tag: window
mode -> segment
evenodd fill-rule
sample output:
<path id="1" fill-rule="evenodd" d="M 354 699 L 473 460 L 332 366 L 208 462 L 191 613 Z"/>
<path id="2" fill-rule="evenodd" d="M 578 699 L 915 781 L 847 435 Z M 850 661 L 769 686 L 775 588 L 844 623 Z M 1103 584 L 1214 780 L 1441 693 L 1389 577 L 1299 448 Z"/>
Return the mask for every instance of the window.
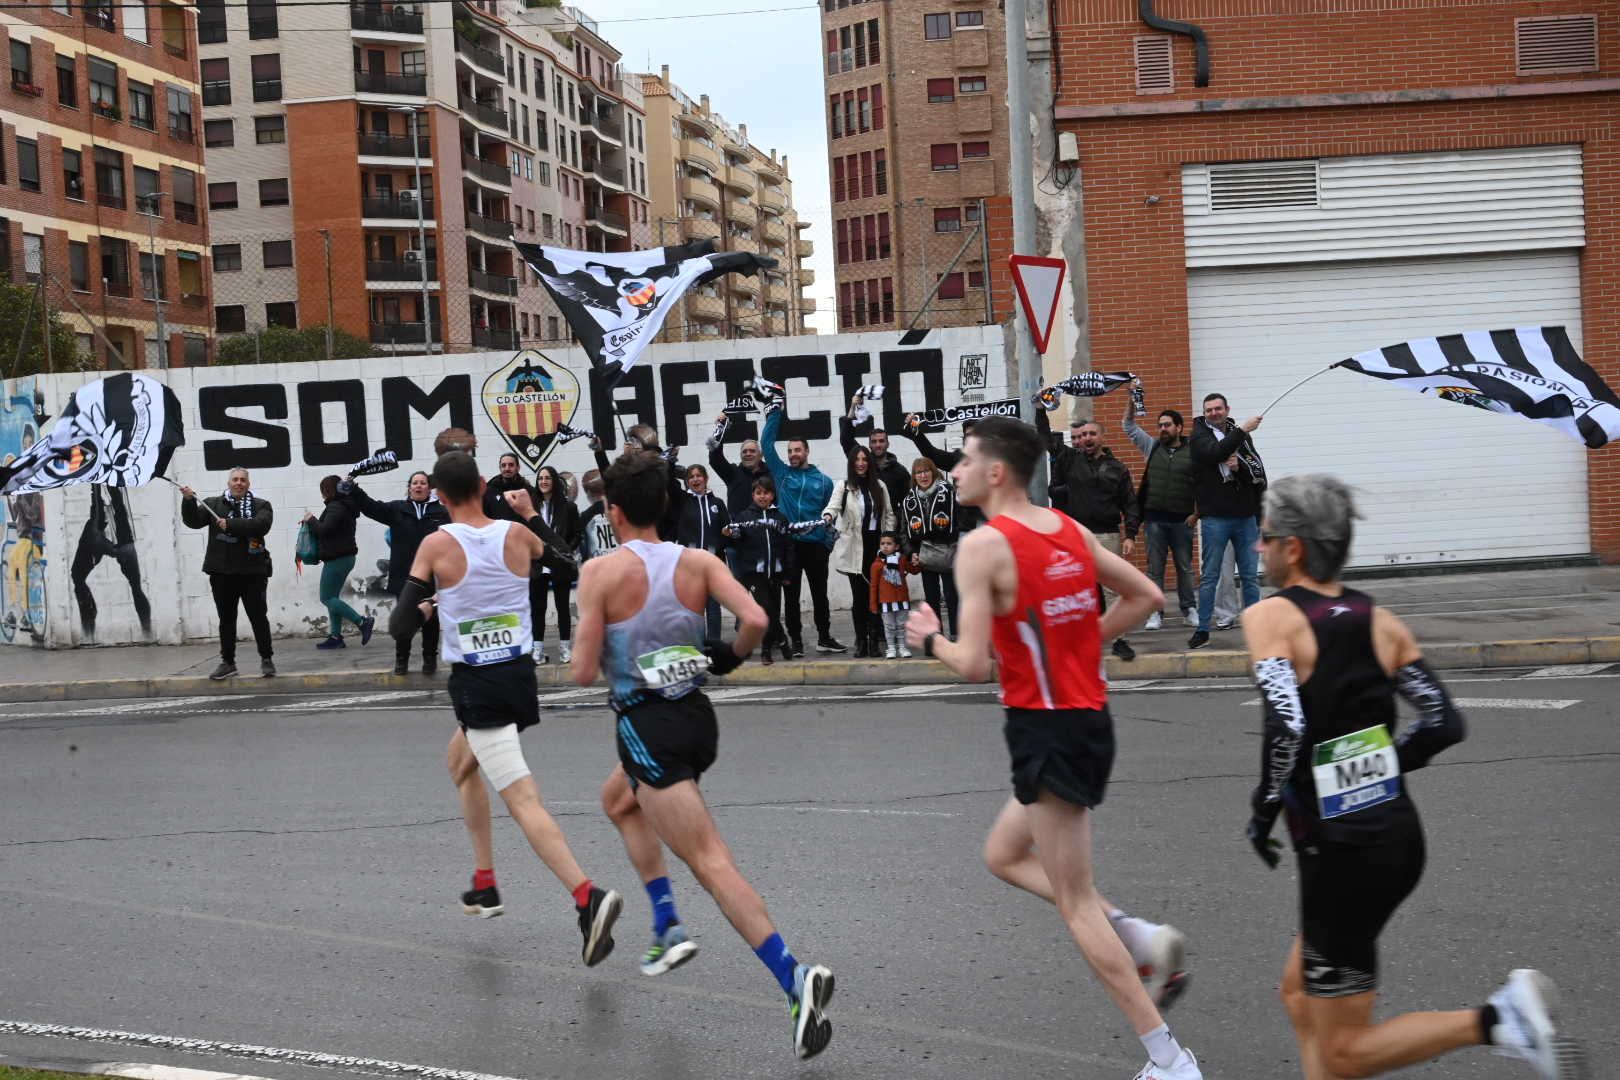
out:
<path id="1" fill-rule="evenodd" d="M 126 4 L 123 9 L 123 28 L 125 36 L 131 40 L 144 44 L 149 44 L 149 35 L 147 23 L 147 13 L 144 6 Z"/>
<path id="2" fill-rule="evenodd" d="M 31 45 L 28 41 L 11 40 L 10 46 L 11 83 L 13 87 L 30 87 L 34 84 L 31 60 Z"/>
<path id="3" fill-rule="evenodd" d="M 101 276 L 117 295 L 128 296 L 130 280 L 128 252 L 128 242 L 102 235 L 99 239 L 101 262 Z"/>
<path id="4" fill-rule="evenodd" d="M 952 171 L 958 169 L 957 146 L 953 144 L 932 144 L 930 148 L 931 167 L 932 171 Z"/>
<path id="5" fill-rule="evenodd" d="M 118 69 L 113 65 L 91 56 L 87 64 L 89 75 L 90 98 L 93 109 L 109 119 L 118 119 L 120 113 L 118 89 Z"/>
<path id="6" fill-rule="evenodd" d="M 197 21 L 199 44 L 222 43 L 227 40 L 226 19 L 223 0 L 199 0 Z"/>
<path id="7" fill-rule="evenodd" d="M 550 214 L 543 214 L 541 218 L 541 232 L 544 239 L 549 240 L 554 239 L 554 217 Z"/>
<path id="8" fill-rule="evenodd" d="M 893 321 L 895 313 L 892 277 L 885 277 L 881 279 L 882 313 L 884 321 Z"/>
<path id="9" fill-rule="evenodd" d="M 212 247 L 213 268 L 216 273 L 241 271 L 242 267 L 241 244 L 219 244 Z"/>
<path id="10" fill-rule="evenodd" d="M 924 18 L 925 26 L 925 39 L 932 40 L 945 39 L 951 37 L 951 17 L 949 13 L 940 14 L 926 14 Z"/>
<path id="11" fill-rule="evenodd" d="M 209 209 L 215 211 L 234 209 L 238 208 L 237 186 L 235 182 L 208 183 Z"/>
<path id="12" fill-rule="evenodd" d="M 537 99 L 542 101 L 546 100 L 546 91 L 543 61 L 538 58 L 533 58 L 534 85 L 535 95 Z"/>
<path id="13" fill-rule="evenodd" d="M 127 84 L 129 100 L 130 124 L 148 130 L 155 130 L 153 86 L 130 80 Z"/>
<path id="14" fill-rule="evenodd" d="M 864 133 L 872 130 L 872 112 L 869 88 L 862 88 L 857 91 L 858 120 L 860 132 Z"/>
<path id="15" fill-rule="evenodd" d="M 263 265 L 265 269 L 289 267 L 293 266 L 292 243 L 289 239 L 277 241 L 265 241 L 262 245 L 262 255 Z"/>
<path id="16" fill-rule="evenodd" d="M 231 103 L 231 94 L 229 62 L 226 58 L 210 58 L 201 60 L 202 99 L 205 106 L 227 105 Z"/>
<path id="17" fill-rule="evenodd" d="M 167 88 L 167 97 L 169 128 L 171 136 L 189 142 L 194 138 L 193 102 L 192 95 L 187 91 L 171 86 Z"/>
<path id="18" fill-rule="evenodd" d="M 249 38 L 255 40 L 275 38 L 279 35 L 275 0 L 247 0 Z"/>
<path id="19" fill-rule="evenodd" d="M 509 85 L 515 85 L 514 70 L 514 57 L 513 50 L 511 45 L 505 45 L 505 74 Z"/>
<path id="20" fill-rule="evenodd" d="M 245 331 L 245 305 L 224 305 L 215 307 L 215 319 L 216 333 L 239 333 Z"/>
<path id="21" fill-rule="evenodd" d="M 401 53 L 401 70 L 404 75 L 426 75 L 426 69 L 425 50 L 412 50 Z"/>
<path id="22" fill-rule="evenodd" d="M 962 272 L 954 272 L 943 276 L 937 295 L 940 299 L 962 299 L 965 294 L 964 276 Z"/>
<path id="23" fill-rule="evenodd" d="M 59 104 L 72 108 L 77 108 L 78 103 L 76 81 L 76 57 L 59 55 L 56 59 L 57 87 Z"/>
<path id="24" fill-rule="evenodd" d="M 970 270 L 967 274 L 967 285 L 971 288 L 983 288 L 985 283 L 985 272 L 982 270 Z"/>
<path id="25" fill-rule="evenodd" d="M 161 200 L 153 197 L 160 191 L 160 174 L 155 170 L 144 168 L 137 165 L 133 167 L 133 176 L 134 208 L 137 212 L 155 216 L 161 216 Z"/>
<path id="26" fill-rule="evenodd" d="M 18 137 L 16 143 L 19 184 L 23 191 L 39 192 L 41 188 L 39 166 L 38 146 L 36 141 Z"/>
<path id="27" fill-rule="evenodd" d="M 873 130 L 881 130 L 884 125 L 883 100 L 883 89 L 881 85 L 876 85 L 871 88 L 872 123 Z"/>
<path id="28" fill-rule="evenodd" d="M 849 219 L 841 219 L 836 222 L 835 230 L 836 236 L 836 260 L 839 265 L 849 262 Z"/>
<path id="29" fill-rule="evenodd" d="M 190 170 L 171 166 L 170 177 L 173 194 L 171 201 L 176 221 L 194 224 L 198 223 L 197 206 L 197 175 Z"/>
<path id="30" fill-rule="evenodd" d="M 276 178 L 274 179 L 263 179 L 258 182 L 259 192 L 259 204 L 263 207 L 288 205 L 290 200 L 288 178 Z"/>
<path id="31" fill-rule="evenodd" d="M 559 340 L 559 322 L 558 317 L 552 316 L 547 316 L 547 339 L 553 341 Z"/>
<path id="32" fill-rule="evenodd" d="M 24 233 L 24 268 L 26 280 L 32 283 L 37 283 L 43 274 L 44 266 L 44 238 L 42 234 L 34 234 Z"/>
<path id="33" fill-rule="evenodd" d="M 880 149 L 874 152 L 876 193 L 880 195 L 886 194 L 888 190 L 886 166 L 886 150 Z"/>
<path id="34" fill-rule="evenodd" d="M 840 95 L 835 94 L 829 98 L 829 107 L 831 127 L 830 136 L 834 139 L 840 138 L 844 135 L 841 117 L 841 102 Z"/>
<path id="35" fill-rule="evenodd" d="M 961 208 L 955 207 L 933 209 L 934 232 L 952 232 L 961 231 L 962 225 Z"/>
<path id="36" fill-rule="evenodd" d="M 80 201 L 84 199 L 82 168 L 82 151 L 64 148 L 62 152 L 63 182 L 64 192 L 67 198 Z"/>
<path id="37" fill-rule="evenodd" d="M 86 292 L 90 291 L 88 263 L 88 243 L 69 241 L 70 285 L 75 291 Z"/>
<path id="38" fill-rule="evenodd" d="M 285 117 L 279 114 L 272 116 L 260 116 L 254 118 L 255 132 L 255 143 L 260 144 L 285 143 Z"/>
<path id="39" fill-rule="evenodd" d="M 265 307 L 266 319 L 266 326 L 296 329 L 297 325 L 297 317 L 296 302 L 282 302 L 266 303 Z"/>
<path id="40" fill-rule="evenodd" d="M 527 94 L 528 90 L 528 67 L 520 62 L 517 65 L 517 72 L 520 92 Z"/>
<path id="41" fill-rule="evenodd" d="M 980 204 L 976 202 L 965 205 L 963 209 L 963 216 L 965 221 L 970 222 L 978 222 L 980 219 Z"/>
<path id="42" fill-rule="evenodd" d="M 836 203 L 845 200 L 845 162 L 843 157 L 833 159 L 832 201 Z"/>
<path id="43" fill-rule="evenodd" d="M 825 32 L 826 48 L 826 68 L 827 74 L 837 74 L 839 70 L 839 42 L 837 30 L 829 29 Z"/>
<path id="44" fill-rule="evenodd" d="M 147 299 L 166 299 L 166 289 L 165 256 L 160 254 L 156 256 L 144 252 L 139 254 L 139 266 L 142 295 Z"/>
<path id="45" fill-rule="evenodd" d="M 889 258 L 891 254 L 890 219 L 889 214 L 885 212 L 877 215 L 878 233 L 878 258 L 883 259 Z"/>
<path id="46" fill-rule="evenodd" d="M 281 66 L 279 53 L 253 55 L 250 58 L 252 81 L 252 97 L 255 102 L 280 100 L 282 96 Z"/>
<path id="47" fill-rule="evenodd" d="M 990 154 L 990 145 L 988 141 L 972 141 L 961 144 L 961 154 L 964 159 L 988 158 Z"/>
<path id="48" fill-rule="evenodd" d="M 217 120 L 205 120 L 204 125 L 205 146 L 210 148 L 234 146 L 234 122 L 229 119 L 219 119 Z"/>
<path id="49" fill-rule="evenodd" d="M 985 76 L 964 76 L 958 80 L 958 91 L 963 94 L 987 92 L 987 81 Z"/>
<path id="50" fill-rule="evenodd" d="M 867 22 L 867 37 L 869 44 L 869 63 L 874 64 L 880 62 L 879 33 L 879 20 L 873 18 Z"/>
<path id="51" fill-rule="evenodd" d="M 927 99 L 929 103 L 942 103 L 954 101 L 954 83 L 952 78 L 946 77 L 944 78 L 931 78 L 927 80 Z"/>
<path id="52" fill-rule="evenodd" d="M 550 166 L 548 162 L 542 161 L 537 163 L 537 182 L 544 186 L 550 186 L 551 181 L 550 174 Z"/>
<path id="53" fill-rule="evenodd" d="M 984 27 L 984 19 L 983 12 L 978 10 L 958 11 L 955 16 L 955 24 L 957 28 Z"/>

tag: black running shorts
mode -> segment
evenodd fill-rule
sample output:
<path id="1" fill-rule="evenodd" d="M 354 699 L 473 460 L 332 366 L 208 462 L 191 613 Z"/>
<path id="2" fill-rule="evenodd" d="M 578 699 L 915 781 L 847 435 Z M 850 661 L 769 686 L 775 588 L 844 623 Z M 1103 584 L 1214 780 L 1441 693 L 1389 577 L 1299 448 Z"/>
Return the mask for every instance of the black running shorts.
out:
<path id="1" fill-rule="evenodd" d="M 1398 906 L 1415 889 L 1424 868 L 1425 848 L 1421 827 L 1405 829 L 1385 843 L 1370 846 L 1320 842 L 1299 852 L 1303 970 L 1307 995 L 1332 998 L 1373 991 L 1377 986 L 1377 937 Z"/>
<path id="2" fill-rule="evenodd" d="M 716 759 L 718 738 L 717 719 L 711 703 L 701 691 L 695 690 L 680 698 L 672 700 L 653 695 L 616 710 L 616 740 L 620 760 L 633 786 L 643 783 L 660 790 L 686 780 L 697 781 Z"/>
<path id="3" fill-rule="evenodd" d="M 519 731 L 539 723 L 537 680 L 532 660 L 526 655 L 516 659 L 489 665 L 452 664 L 447 687 L 456 718 L 464 728 L 497 728 L 515 724 Z"/>
<path id="4" fill-rule="evenodd" d="M 1018 802 L 1025 805 L 1035 802 L 1042 787 L 1064 801 L 1087 808 L 1097 807 L 1103 800 L 1115 753 L 1115 741 L 1110 713 L 1105 709 L 1041 710 L 1007 708 L 1004 731 L 1011 757 L 1013 789 Z"/>

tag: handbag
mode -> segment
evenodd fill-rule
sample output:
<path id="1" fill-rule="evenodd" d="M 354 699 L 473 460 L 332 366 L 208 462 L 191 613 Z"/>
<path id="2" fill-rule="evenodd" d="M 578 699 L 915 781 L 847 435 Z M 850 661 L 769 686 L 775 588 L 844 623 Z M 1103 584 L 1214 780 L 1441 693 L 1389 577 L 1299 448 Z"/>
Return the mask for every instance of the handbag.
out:
<path id="1" fill-rule="evenodd" d="M 296 559 L 304 565 L 318 565 L 321 561 L 317 536 L 309 523 L 303 523 L 300 527 L 296 543 Z"/>
<path id="2" fill-rule="evenodd" d="M 938 541 L 925 540 L 921 543 L 918 553 L 919 563 L 924 571 L 936 573 L 949 573 L 953 568 L 957 547 L 956 543 L 946 543 Z"/>

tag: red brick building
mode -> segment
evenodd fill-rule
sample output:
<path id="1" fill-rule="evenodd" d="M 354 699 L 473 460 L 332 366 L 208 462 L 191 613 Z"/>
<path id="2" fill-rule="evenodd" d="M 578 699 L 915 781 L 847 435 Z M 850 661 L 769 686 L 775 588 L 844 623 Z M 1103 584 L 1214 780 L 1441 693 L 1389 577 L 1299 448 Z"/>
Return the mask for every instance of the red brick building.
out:
<path id="1" fill-rule="evenodd" d="M 1055 123 L 1078 139 L 1083 194 L 1092 363 L 1099 369 L 1131 369 L 1144 376 L 1150 410 L 1173 406 L 1193 421 L 1205 392 L 1224 392 L 1238 416 L 1252 415 L 1299 378 L 1359 351 L 1429 335 L 1530 325 L 1565 324 L 1588 362 L 1615 388 L 1620 380 L 1620 2 L 1455 0 L 1160 0 L 1157 16 L 1198 25 L 1208 39 L 1209 84 L 1198 87 L 1196 41 L 1143 23 L 1135 0 L 1054 0 Z M 1352 561 L 1366 565 L 1594 554 L 1620 561 L 1620 449 L 1591 451 L 1545 427 L 1444 403 L 1339 370 L 1308 383 L 1269 414 L 1255 437 L 1273 475 L 1330 470 L 1359 487 L 1365 515 Z M 1141 460 L 1116 427 L 1119 403 L 1104 398 L 1096 407 L 1114 451 L 1137 469 Z"/>

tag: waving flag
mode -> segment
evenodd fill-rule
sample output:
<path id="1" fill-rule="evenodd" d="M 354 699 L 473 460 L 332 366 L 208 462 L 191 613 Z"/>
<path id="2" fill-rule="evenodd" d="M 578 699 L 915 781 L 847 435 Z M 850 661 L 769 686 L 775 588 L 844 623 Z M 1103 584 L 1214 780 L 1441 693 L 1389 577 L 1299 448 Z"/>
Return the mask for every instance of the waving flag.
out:
<path id="1" fill-rule="evenodd" d="M 164 475 L 175 449 L 185 443 L 180 404 L 172 390 L 147 375 L 120 373 L 83 386 L 73 394 L 49 434 L 0 469 L 0 494 L 13 495 L 88 483 L 120 487 L 140 486 Z"/>
<path id="2" fill-rule="evenodd" d="M 777 266 L 775 259 L 742 252 L 716 253 L 713 240 L 702 240 L 684 245 L 621 253 L 602 253 L 518 243 L 519 253 L 538 275 L 609 387 L 613 385 L 634 365 L 641 351 L 651 342 L 682 295 L 692 287 L 728 273 L 756 274 L 760 269 Z"/>
<path id="3" fill-rule="evenodd" d="M 379 474 L 399 469 L 397 454 L 393 450 L 384 449 L 378 451 L 355 465 L 348 473 L 352 476 L 366 476 Z"/>
<path id="4" fill-rule="evenodd" d="M 1388 381 L 1445 400 L 1500 413 L 1513 414 L 1553 427 L 1595 450 L 1620 436 L 1620 399 L 1579 356 L 1562 326 L 1472 332 L 1413 340 L 1360 354 L 1332 365 Z"/>
<path id="5" fill-rule="evenodd" d="M 1062 394 L 1085 397 L 1097 397 L 1132 382 L 1135 377 L 1131 372 L 1106 373 L 1093 371 L 1079 374 L 1042 389 L 1036 396 L 1035 402 L 1050 412 L 1058 409 Z"/>

